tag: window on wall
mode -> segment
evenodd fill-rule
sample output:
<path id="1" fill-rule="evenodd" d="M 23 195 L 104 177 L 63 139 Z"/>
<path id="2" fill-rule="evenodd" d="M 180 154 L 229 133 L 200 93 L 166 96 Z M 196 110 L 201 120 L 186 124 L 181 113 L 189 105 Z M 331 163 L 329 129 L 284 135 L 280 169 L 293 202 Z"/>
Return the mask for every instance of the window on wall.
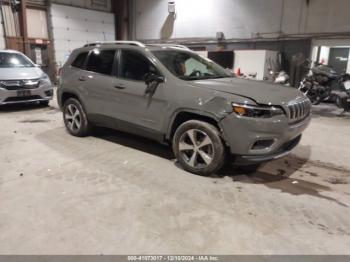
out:
<path id="1" fill-rule="evenodd" d="M 47 22 L 46 11 L 44 10 L 40 10 L 27 8 L 27 25 L 28 37 L 33 38 L 48 39 L 48 31 Z"/>
<path id="2" fill-rule="evenodd" d="M 146 74 L 151 73 L 159 74 L 158 70 L 155 67 L 145 56 L 140 53 L 136 51 L 130 50 L 123 50 L 122 52 L 122 56 L 121 73 L 120 77 L 125 79 L 137 81 L 143 81 Z"/>
<path id="3" fill-rule="evenodd" d="M 108 7 L 108 1 L 106 0 L 91 0 L 91 6 L 95 8 L 103 9 L 107 9 Z"/>
<path id="4" fill-rule="evenodd" d="M 114 59 L 116 50 L 99 50 L 97 49 L 92 51 L 89 57 L 88 63 L 87 66 L 87 70 L 90 71 L 106 75 L 111 75 L 113 68 Z"/>

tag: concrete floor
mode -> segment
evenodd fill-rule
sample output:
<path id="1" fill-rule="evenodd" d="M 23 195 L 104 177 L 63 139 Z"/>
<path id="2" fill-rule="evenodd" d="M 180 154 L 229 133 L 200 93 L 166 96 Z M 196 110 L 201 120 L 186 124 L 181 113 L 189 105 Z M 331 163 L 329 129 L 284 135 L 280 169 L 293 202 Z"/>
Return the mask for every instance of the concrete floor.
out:
<path id="1" fill-rule="evenodd" d="M 316 107 L 314 118 L 300 145 L 291 156 L 265 165 L 256 174 L 246 175 L 233 170 L 226 170 L 220 176 L 208 178 L 191 175 L 178 168 L 168 148 L 140 138 L 104 129 L 99 130 L 96 136 L 81 139 L 72 137 L 65 132 L 61 115 L 53 101 L 50 108 L 34 106 L 0 108 L 0 254 L 231 254 L 350 254 L 350 158 L 350 116 L 337 117 L 338 110 L 326 106 Z"/>

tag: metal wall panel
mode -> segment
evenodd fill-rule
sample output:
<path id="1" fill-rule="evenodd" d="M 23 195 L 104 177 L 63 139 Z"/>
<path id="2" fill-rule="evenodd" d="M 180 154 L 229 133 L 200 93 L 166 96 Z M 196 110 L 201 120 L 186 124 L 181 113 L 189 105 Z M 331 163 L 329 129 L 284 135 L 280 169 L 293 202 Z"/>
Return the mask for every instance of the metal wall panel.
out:
<path id="1" fill-rule="evenodd" d="M 13 37 L 20 36 L 19 22 L 18 13 L 13 11 L 11 7 L 6 5 L 1 5 L 1 9 L 3 17 L 3 22 L 6 37 Z"/>
<path id="2" fill-rule="evenodd" d="M 4 49 L 6 48 L 6 44 L 4 34 L 4 28 L 2 16 L 0 11 L 0 49 Z"/>
<path id="3" fill-rule="evenodd" d="M 45 7 L 47 4 L 47 0 L 27 0 L 27 5 L 36 6 L 41 6 Z"/>
<path id="4" fill-rule="evenodd" d="M 176 17 L 168 14 L 168 1 L 160 0 L 133 0 L 133 8 L 134 38 L 139 40 L 195 38 L 210 39 L 215 38 L 217 32 L 224 32 L 226 39 L 248 39 L 260 37 L 275 38 L 282 32 L 284 36 L 298 34 L 308 34 L 313 35 L 319 33 L 333 34 L 338 33 L 348 33 L 350 29 L 349 11 L 350 5 L 350 0 L 317 0 L 313 1 L 299 0 L 219 0 L 176 0 Z"/>
<path id="5" fill-rule="evenodd" d="M 97 41 L 110 41 L 115 40 L 115 30 L 114 15 L 111 13 L 96 11 L 54 4 L 51 7 L 51 17 L 52 29 L 55 52 L 56 64 L 59 66 L 63 65 L 70 53 L 75 49 L 81 47 L 87 43 Z"/>
<path id="6" fill-rule="evenodd" d="M 97 10 L 101 11 L 110 12 L 111 10 L 111 0 L 56 0 L 51 0 L 51 2 L 57 4 L 61 4 L 89 9 Z M 112 0 L 112 1 L 116 1 L 114 0 Z"/>

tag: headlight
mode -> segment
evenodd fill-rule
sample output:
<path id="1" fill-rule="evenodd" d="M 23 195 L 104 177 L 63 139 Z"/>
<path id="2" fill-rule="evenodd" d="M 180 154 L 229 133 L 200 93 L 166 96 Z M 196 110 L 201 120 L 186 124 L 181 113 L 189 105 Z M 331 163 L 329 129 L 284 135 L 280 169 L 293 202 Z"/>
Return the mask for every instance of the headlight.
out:
<path id="1" fill-rule="evenodd" d="M 48 75 L 44 73 L 40 78 L 39 81 L 39 85 L 47 83 L 51 84 L 51 83 L 50 79 Z"/>
<path id="2" fill-rule="evenodd" d="M 284 111 L 280 108 L 272 106 L 268 106 L 264 107 L 262 106 L 256 106 L 244 104 L 240 104 L 232 103 L 233 109 L 233 110 L 237 115 L 246 117 L 259 118 L 270 118 L 277 115 L 285 115 Z"/>

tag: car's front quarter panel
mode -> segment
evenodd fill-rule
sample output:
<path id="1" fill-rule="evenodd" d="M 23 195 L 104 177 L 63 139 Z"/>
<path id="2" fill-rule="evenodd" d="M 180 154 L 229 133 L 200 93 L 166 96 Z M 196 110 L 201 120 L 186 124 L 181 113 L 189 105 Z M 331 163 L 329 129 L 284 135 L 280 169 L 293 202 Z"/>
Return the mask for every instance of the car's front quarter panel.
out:
<path id="1" fill-rule="evenodd" d="M 233 112 L 232 102 L 241 103 L 254 103 L 253 101 L 247 98 L 231 94 L 221 92 L 217 92 L 206 88 L 192 86 L 190 82 L 174 79 L 176 80 L 169 79 L 165 86 L 166 90 L 165 94 L 169 103 L 164 113 L 165 123 L 164 129 L 167 130 L 167 138 L 169 138 L 174 120 L 178 114 L 185 112 L 191 113 L 202 116 L 208 117 L 218 122 Z"/>

